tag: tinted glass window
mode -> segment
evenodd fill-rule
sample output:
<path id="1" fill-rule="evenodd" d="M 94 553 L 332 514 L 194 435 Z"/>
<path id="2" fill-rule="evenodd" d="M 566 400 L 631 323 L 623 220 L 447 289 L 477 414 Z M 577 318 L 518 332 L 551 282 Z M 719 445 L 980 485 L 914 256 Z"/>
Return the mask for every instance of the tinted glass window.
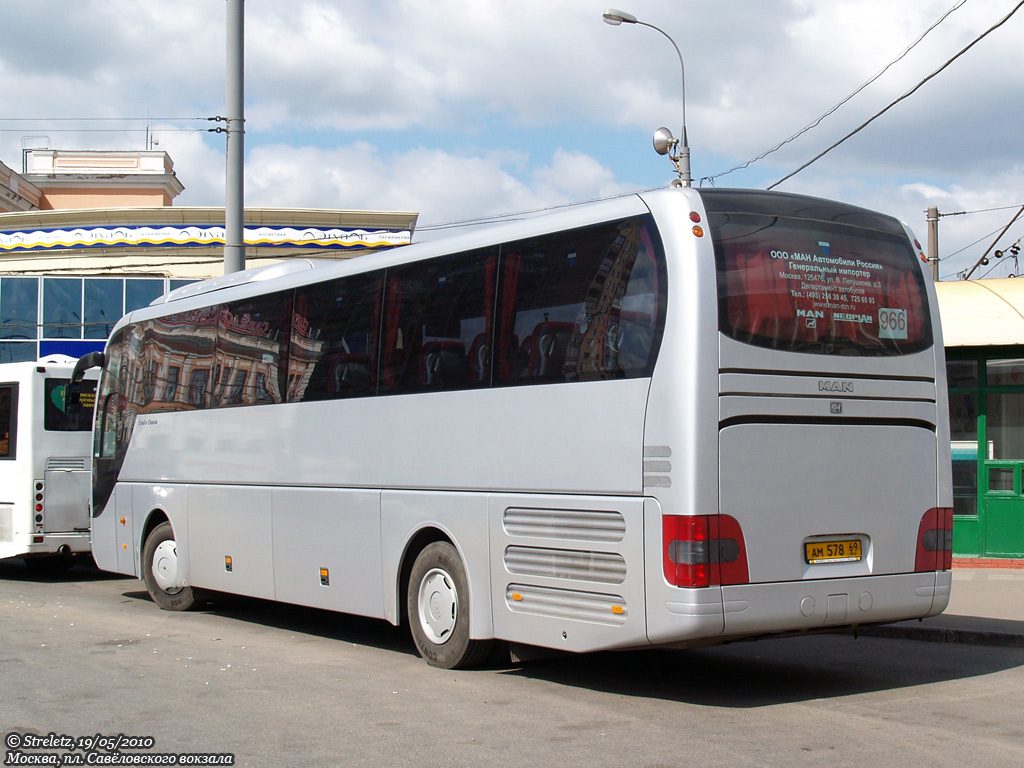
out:
<path id="1" fill-rule="evenodd" d="M 295 293 L 289 364 L 289 401 L 318 400 L 373 395 L 376 391 L 378 337 L 381 319 L 380 312 L 383 284 L 383 272 L 351 276 L 300 288 Z"/>
<path id="2" fill-rule="evenodd" d="M 578 381 L 650 375 L 660 338 L 661 317 L 665 304 L 663 266 L 659 245 L 643 221 L 638 219 L 587 228 L 503 246 L 500 264 L 497 381 L 502 384 Z"/>
<path id="3" fill-rule="evenodd" d="M 79 399 L 77 404 L 68 403 L 68 396 L 69 379 L 46 379 L 44 390 L 44 429 L 48 431 L 90 431 L 92 427 L 92 419 L 96 396 L 96 382 L 92 380 L 83 380 L 79 386 Z"/>
<path id="4" fill-rule="evenodd" d="M 490 382 L 491 327 L 493 323 L 494 277 L 496 265 L 496 249 L 466 253 L 388 270 L 379 392 L 383 394 L 438 390 L 451 390 L 488 386 Z"/>
<path id="5" fill-rule="evenodd" d="M 124 289 L 124 281 L 120 279 L 86 279 L 84 289 L 84 339 L 105 339 L 109 337 L 114 325 L 123 315 Z"/>
<path id="6" fill-rule="evenodd" d="M 0 385 L 0 458 L 15 458 L 16 432 L 17 388 L 17 384 Z"/>
<path id="7" fill-rule="evenodd" d="M 38 278 L 17 278 L 5 277 L 0 280 L 0 339 L 37 339 L 38 303 L 39 282 Z"/>
<path id="8" fill-rule="evenodd" d="M 892 355 L 919 351 L 931 345 L 931 332 L 923 274 L 906 235 L 881 230 L 883 216 L 877 229 L 819 221 L 761 214 L 709 212 L 718 272 L 720 331 L 742 342 L 788 351 L 849 355 Z"/>
<path id="9" fill-rule="evenodd" d="M 1019 386 L 1024 385 L 1024 359 L 988 359 L 986 363 L 986 381 L 989 386 Z"/>
<path id="10" fill-rule="evenodd" d="M 33 341 L 31 342 L 0 342 L 0 363 L 33 361 L 38 359 L 37 343 Z"/>
<path id="11" fill-rule="evenodd" d="M 164 280 L 160 279 L 140 278 L 134 279 L 130 278 L 125 280 L 125 313 L 150 305 L 157 298 L 164 293 Z"/>
<path id="12" fill-rule="evenodd" d="M 276 293 L 227 304 L 219 309 L 217 325 L 217 352 L 211 402 L 213 406 L 249 405 L 282 402 L 284 366 L 283 347 L 287 342 L 290 307 L 290 293 Z M 259 381 L 266 383 L 258 387 Z"/>
<path id="13" fill-rule="evenodd" d="M 78 278 L 43 278 L 43 338 L 81 338 L 82 308 L 82 280 Z"/>

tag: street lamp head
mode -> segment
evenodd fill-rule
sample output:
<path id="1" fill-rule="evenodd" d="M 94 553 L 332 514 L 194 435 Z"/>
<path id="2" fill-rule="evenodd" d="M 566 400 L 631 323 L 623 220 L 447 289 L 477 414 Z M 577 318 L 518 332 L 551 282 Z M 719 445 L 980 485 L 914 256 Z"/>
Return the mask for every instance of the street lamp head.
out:
<path id="1" fill-rule="evenodd" d="M 616 9 L 610 8 L 603 13 L 603 20 L 610 25 L 617 26 L 624 23 L 650 27 L 669 40 L 677 54 L 680 63 L 681 81 L 682 130 L 680 139 L 675 139 L 665 127 L 657 131 L 654 138 L 655 149 L 660 154 L 667 154 L 675 167 L 679 176 L 678 182 L 683 186 L 690 186 L 691 181 L 690 164 L 690 153 L 687 139 L 685 101 L 685 69 L 682 55 L 675 41 L 668 33 L 656 26 L 645 22 L 640 22 L 635 16 Z"/>
<path id="2" fill-rule="evenodd" d="M 610 8 L 603 13 L 603 20 L 610 25 L 617 26 L 623 23 L 634 24 L 638 23 L 637 17 L 616 9 Z"/>

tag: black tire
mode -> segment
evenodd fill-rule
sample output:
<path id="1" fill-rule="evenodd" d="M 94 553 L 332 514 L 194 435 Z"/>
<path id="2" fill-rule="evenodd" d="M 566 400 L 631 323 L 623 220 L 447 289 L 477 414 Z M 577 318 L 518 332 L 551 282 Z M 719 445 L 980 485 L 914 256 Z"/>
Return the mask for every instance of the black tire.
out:
<path id="1" fill-rule="evenodd" d="M 173 528 L 169 522 L 163 522 L 155 527 L 145 541 L 142 552 L 142 578 L 153 601 L 163 610 L 184 611 L 192 609 L 201 603 L 192 587 L 183 587 L 161 586 L 161 579 L 166 580 L 168 576 L 173 576 L 172 569 L 176 571 L 177 559 Z"/>
<path id="2" fill-rule="evenodd" d="M 469 636 L 470 612 L 468 583 L 463 565 L 456 549 L 450 543 L 444 541 L 431 543 L 420 552 L 411 569 L 407 592 L 407 608 L 412 637 L 419 653 L 430 665 L 447 669 L 465 668 L 479 664 L 487 658 L 492 646 L 492 640 L 471 640 Z"/>

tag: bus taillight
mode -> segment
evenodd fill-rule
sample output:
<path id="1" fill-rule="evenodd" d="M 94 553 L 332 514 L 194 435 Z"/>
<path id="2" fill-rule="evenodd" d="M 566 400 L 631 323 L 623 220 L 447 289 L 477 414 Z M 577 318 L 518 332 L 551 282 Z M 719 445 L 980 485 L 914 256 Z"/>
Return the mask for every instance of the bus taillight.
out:
<path id="1" fill-rule="evenodd" d="M 663 557 L 665 577 L 670 584 L 681 587 L 705 587 L 709 586 L 747 583 L 749 579 L 745 546 L 739 523 L 732 517 L 724 515 L 676 516 L 663 516 Z"/>
<path id="2" fill-rule="evenodd" d="M 938 570 L 951 570 L 952 563 L 953 508 L 934 508 L 927 511 L 922 518 L 919 528 L 915 567 L 915 572 L 924 572 Z"/>

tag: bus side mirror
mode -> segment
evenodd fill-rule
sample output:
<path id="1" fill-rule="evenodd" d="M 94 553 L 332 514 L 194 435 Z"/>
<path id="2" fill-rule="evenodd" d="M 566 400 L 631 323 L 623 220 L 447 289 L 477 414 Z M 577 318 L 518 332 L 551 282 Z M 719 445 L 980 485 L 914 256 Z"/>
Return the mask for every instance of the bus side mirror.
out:
<path id="1" fill-rule="evenodd" d="M 72 371 L 71 380 L 72 384 L 79 384 L 83 379 L 86 371 L 96 367 L 104 367 L 105 363 L 105 354 L 102 352 L 91 352 L 80 358 Z"/>
<path id="2" fill-rule="evenodd" d="M 65 409 L 68 414 L 77 413 L 81 408 L 81 385 L 86 372 L 95 367 L 103 367 L 105 363 L 105 356 L 103 352 L 91 352 L 79 359 L 72 372 L 70 381 L 67 387 L 65 395 Z"/>

